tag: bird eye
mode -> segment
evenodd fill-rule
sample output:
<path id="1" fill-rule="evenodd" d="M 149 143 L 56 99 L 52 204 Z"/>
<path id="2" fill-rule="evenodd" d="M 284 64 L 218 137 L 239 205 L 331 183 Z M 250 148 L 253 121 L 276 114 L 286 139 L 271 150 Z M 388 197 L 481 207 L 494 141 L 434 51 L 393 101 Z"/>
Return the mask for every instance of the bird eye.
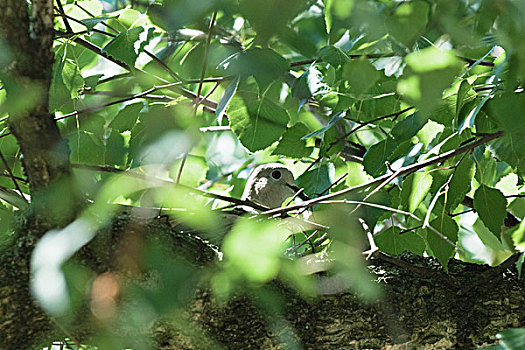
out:
<path id="1" fill-rule="evenodd" d="M 271 172 L 271 177 L 276 180 L 280 179 L 281 177 L 281 172 L 279 170 L 275 170 Z"/>

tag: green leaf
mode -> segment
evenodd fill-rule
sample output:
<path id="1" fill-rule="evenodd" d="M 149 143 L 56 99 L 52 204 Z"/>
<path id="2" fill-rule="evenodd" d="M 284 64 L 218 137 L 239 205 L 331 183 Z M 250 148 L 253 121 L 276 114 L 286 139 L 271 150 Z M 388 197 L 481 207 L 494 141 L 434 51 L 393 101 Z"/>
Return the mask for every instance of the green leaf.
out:
<path id="1" fill-rule="evenodd" d="M 501 232 L 501 227 L 504 223 L 504 220 L 506 216 L 506 211 L 507 201 L 504 195 L 499 190 L 483 185 L 481 185 L 476 191 L 474 195 L 474 208 L 485 225 L 492 232 L 493 232 L 498 238 Z"/>
<path id="2" fill-rule="evenodd" d="M 516 262 L 516 266 L 518 273 L 518 279 L 522 278 L 521 277 L 523 264 L 525 260 L 525 253 L 521 253 L 517 261 Z"/>
<path id="3" fill-rule="evenodd" d="M 238 87 L 240 79 L 237 75 L 228 85 L 225 90 L 218 103 L 215 114 L 220 126 L 222 123 L 222 119 L 225 112 Z"/>
<path id="4" fill-rule="evenodd" d="M 310 66 L 300 77 L 295 80 L 292 86 L 292 96 L 300 100 L 304 100 L 317 95 L 327 92 L 329 88 L 326 83 L 323 82 L 323 76 L 321 72 L 314 66 Z"/>
<path id="5" fill-rule="evenodd" d="M 228 113 L 230 118 L 230 126 L 242 143 L 249 151 L 253 152 L 264 149 L 279 139 L 286 130 L 288 122 L 290 118 L 286 110 L 266 96 L 259 96 L 256 87 L 248 90 L 239 90 L 236 96 L 232 99 Z"/>
<path id="6" fill-rule="evenodd" d="M 493 249 L 502 251 L 506 250 L 500 240 L 500 238 L 495 235 L 484 225 L 482 221 L 478 218 L 472 226 L 473 229 L 484 245 Z"/>
<path id="7" fill-rule="evenodd" d="M 346 53 L 339 48 L 334 46 L 329 45 L 324 47 L 319 50 L 317 54 L 323 61 L 328 63 L 333 66 L 336 67 L 340 66 L 350 61 L 350 59 Z"/>
<path id="8" fill-rule="evenodd" d="M 500 341 L 500 345 L 502 345 L 505 350 L 521 350 L 525 348 L 525 328 L 509 328 L 498 334 L 497 337 Z"/>
<path id="9" fill-rule="evenodd" d="M 332 180 L 334 173 L 334 168 L 332 164 L 322 164 L 322 165 L 314 169 L 309 170 L 297 178 L 297 183 L 300 188 L 304 188 L 305 193 L 309 196 L 317 195 L 324 191 L 332 184 Z"/>
<path id="10" fill-rule="evenodd" d="M 135 125 L 138 119 L 139 113 L 144 106 L 142 102 L 137 103 L 129 104 L 119 111 L 113 119 L 109 125 L 109 127 L 121 132 L 132 129 Z"/>
<path id="11" fill-rule="evenodd" d="M 459 115 L 461 110 L 465 102 L 466 97 L 468 97 L 469 93 L 473 92 L 471 84 L 469 83 L 467 79 L 465 79 L 461 81 L 457 94 L 456 107 L 456 117 L 457 119 Z"/>
<path id="12" fill-rule="evenodd" d="M 386 169 L 385 162 L 399 145 L 395 140 L 389 138 L 375 144 L 368 149 L 363 158 L 363 164 L 365 171 L 369 174 L 373 176 L 379 175 L 381 173 Z"/>
<path id="13" fill-rule="evenodd" d="M 394 13 L 386 22 L 387 27 L 391 35 L 395 37 L 400 42 L 406 46 L 411 47 L 422 33 L 423 33 L 428 21 L 429 5 L 423 1 L 416 1 L 412 2 L 403 2 L 397 7 Z"/>
<path id="14" fill-rule="evenodd" d="M 289 62 L 279 54 L 271 49 L 257 47 L 233 54 L 217 65 L 226 71 L 228 75 L 238 75 L 242 77 L 253 75 L 261 88 L 266 86 L 278 79 L 284 77 L 289 69 Z"/>
<path id="15" fill-rule="evenodd" d="M 62 80 L 70 93 L 71 98 L 78 98 L 79 94 L 79 90 L 81 90 L 84 85 L 84 80 L 76 63 L 69 59 L 66 59 L 62 68 Z"/>
<path id="16" fill-rule="evenodd" d="M 72 162 L 86 164 L 104 164 L 104 157 L 105 149 L 101 140 L 91 133 L 79 129 L 78 131 L 68 136 L 69 146 L 71 150 L 71 158 Z"/>
<path id="17" fill-rule="evenodd" d="M 293 158 L 301 158 L 310 155 L 312 151 L 312 147 L 306 147 L 306 140 L 302 139 L 303 136 L 308 133 L 309 129 L 305 125 L 301 123 L 297 123 L 287 130 L 283 135 L 277 146 L 271 154 L 278 155 L 282 155 Z"/>
<path id="18" fill-rule="evenodd" d="M 486 151 L 478 155 L 474 151 L 472 157 L 476 164 L 476 168 L 475 179 L 481 184 L 489 186 L 493 186 L 495 182 L 496 178 L 497 170 L 497 162 L 492 156 L 490 152 Z"/>
<path id="19" fill-rule="evenodd" d="M 303 10 L 306 9 L 306 2 L 302 0 L 290 0 L 286 2 L 283 2 L 279 0 L 241 0 L 239 3 L 239 10 L 250 23 L 257 33 L 257 41 L 264 44 L 273 34 L 277 34 L 289 21 Z"/>
<path id="20" fill-rule="evenodd" d="M 450 244 L 429 228 L 426 229 L 427 241 L 429 246 L 433 253 L 433 254 L 444 267 L 446 270 L 448 267 L 448 262 L 452 255 L 455 249 L 455 247 Z M 445 236 L 455 244 L 457 241 L 459 228 L 456 222 L 446 214 L 433 220 L 430 224 L 431 226 Z"/>
<path id="21" fill-rule="evenodd" d="M 331 118 L 327 124 L 321 128 L 302 137 L 302 139 L 306 139 L 311 137 L 320 135 L 325 133 L 333 127 L 340 119 L 344 118 L 345 114 L 340 112 L 331 117 Z"/>
<path id="22" fill-rule="evenodd" d="M 136 27 L 120 33 L 102 48 L 102 52 L 106 53 L 114 58 L 123 62 L 130 68 L 134 67 L 138 54 L 135 49 L 135 44 L 139 39 L 140 34 L 145 30 L 141 27 Z"/>
<path id="23" fill-rule="evenodd" d="M 433 110 L 438 104 L 443 92 L 453 81 L 456 75 L 459 74 L 462 64 L 456 56 L 452 52 L 443 50 L 433 47 L 429 47 L 417 52 L 411 53 L 405 57 L 407 68 L 403 76 L 404 78 L 399 80 L 397 87 L 397 91 L 410 103 L 415 104 L 423 113 L 427 113 Z"/>
<path id="24" fill-rule="evenodd" d="M 81 21 L 86 27 L 89 31 L 93 30 L 96 25 L 102 22 L 106 21 L 113 17 L 103 16 L 98 16 L 100 17 L 95 17 L 91 18 L 83 19 Z"/>
<path id="25" fill-rule="evenodd" d="M 525 220 L 522 220 L 520 224 L 512 233 L 512 239 L 515 247 L 517 251 L 525 252 Z"/>
<path id="26" fill-rule="evenodd" d="M 521 174 L 525 174 L 525 142 L 522 141 L 525 139 L 525 120 L 523 117 L 523 112 L 525 109 L 525 98 L 520 94 L 511 94 L 496 98 L 487 103 L 489 112 L 492 119 L 498 123 L 505 130 L 505 135 L 492 142 L 489 149 L 495 154 L 497 158 L 510 164 L 511 166 L 516 167 Z"/>
<path id="27" fill-rule="evenodd" d="M 343 67 L 343 72 L 342 77 L 348 81 L 351 91 L 354 91 L 358 93 L 364 93 L 372 87 L 377 81 L 381 75 L 369 61 L 368 59 L 364 58 L 360 58 L 346 63 Z"/>
<path id="28" fill-rule="evenodd" d="M 470 191 L 472 179 L 474 175 L 474 162 L 470 159 L 464 158 L 460 163 L 455 170 L 452 178 L 449 184 L 449 189 L 447 193 L 445 206 L 447 211 L 452 211 L 462 202 L 466 195 Z"/>
<path id="29" fill-rule="evenodd" d="M 381 251 L 389 254 L 398 255 L 407 250 L 419 255 L 423 254 L 425 247 L 425 243 L 421 237 L 416 232 L 412 231 L 400 234 L 400 229 L 394 226 L 392 226 L 377 235 L 374 239 L 376 244 Z"/>
<path id="30" fill-rule="evenodd" d="M 430 190 L 433 179 L 431 175 L 423 172 L 416 172 L 411 174 L 405 178 L 402 185 L 401 198 L 401 202 L 404 208 L 408 208 L 408 211 L 412 213 L 419 207 L 419 205 L 426 196 Z"/>
<path id="31" fill-rule="evenodd" d="M 327 32 L 329 34 L 332 30 L 333 19 L 334 15 L 337 19 L 344 19 L 350 16 L 352 10 L 354 6 L 354 0 L 323 0 L 324 4 L 324 14 Z"/>
<path id="32" fill-rule="evenodd" d="M 116 166 L 121 167 L 125 166 L 125 158 L 128 150 L 125 146 L 124 138 L 117 130 L 113 130 L 109 136 L 105 141 L 105 145 L 104 164 L 112 166 Z"/>
<path id="33" fill-rule="evenodd" d="M 427 117 L 422 113 L 415 113 L 396 123 L 392 129 L 391 133 L 397 141 L 402 142 L 410 139 L 418 133 L 418 132 L 428 121 Z"/>

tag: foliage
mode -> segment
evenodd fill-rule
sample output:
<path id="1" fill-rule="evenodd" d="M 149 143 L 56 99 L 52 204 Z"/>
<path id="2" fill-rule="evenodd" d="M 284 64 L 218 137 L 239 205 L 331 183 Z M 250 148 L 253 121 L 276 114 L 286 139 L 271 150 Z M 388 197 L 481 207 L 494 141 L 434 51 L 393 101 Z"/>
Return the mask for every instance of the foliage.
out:
<path id="1" fill-rule="evenodd" d="M 61 300 L 74 298 L 66 287 L 73 279 L 63 267 L 75 250 L 87 242 L 103 224 L 88 221 L 94 216 L 109 220 L 113 204 L 189 209 L 172 214 L 218 244 L 224 240 L 225 263 L 213 278 L 199 274 L 224 299 L 243 286 L 255 290 L 270 280 L 279 278 L 308 296 L 316 290 L 299 257 L 311 253 L 336 259 L 332 273 L 352 275 L 360 281 L 346 287 L 371 288 L 359 259 L 347 254 L 348 249 L 360 255 L 359 247 L 366 245 L 366 231 L 372 232 L 380 252 L 397 255 L 406 250 L 435 257 L 446 270 L 451 257 L 495 266 L 525 247 L 524 223 L 525 209 L 525 98 L 522 85 L 525 78 L 525 5 L 520 1 L 461 0 L 399 1 L 345 0 L 303 1 L 166 0 L 149 5 L 145 3 L 102 0 L 65 0 L 57 10 L 55 56 L 50 103 L 63 137 L 68 141 L 77 179 L 86 197 L 93 200 L 76 222 L 53 235 L 83 233 L 50 268 L 63 286 L 58 308 L 34 287 L 48 313 L 61 315 L 74 305 Z M 289 166 L 312 201 L 299 202 L 273 212 L 300 213 L 307 219 L 330 227 L 326 235 L 307 226 L 290 228 L 284 239 L 278 223 L 241 219 L 226 237 L 215 237 L 214 226 L 221 219 L 213 209 L 224 206 L 224 200 L 203 198 L 190 190 L 211 180 L 209 191 L 240 197 L 249 169 L 256 164 L 278 160 Z M 3 164 L 0 243 L 11 238 L 10 224 L 22 198 L 13 189 L 29 195 L 18 145 L 4 125 L 0 140 Z M 152 258 L 152 267 L 162 272 L 162 261 Z M 187 186 L 182 188 L 154 180 L 159 178 Z M 508 225 L 508 217 L 518 218 L 518 224 Z M 2 124 L 9 117 L 3 108 Z M 0 99 L 5 102 L 5 91 L 0 90 Z M 180 273 L 191 274 L 183 266 Z M 502 333 L 507 340 L 511 330 Z"/>

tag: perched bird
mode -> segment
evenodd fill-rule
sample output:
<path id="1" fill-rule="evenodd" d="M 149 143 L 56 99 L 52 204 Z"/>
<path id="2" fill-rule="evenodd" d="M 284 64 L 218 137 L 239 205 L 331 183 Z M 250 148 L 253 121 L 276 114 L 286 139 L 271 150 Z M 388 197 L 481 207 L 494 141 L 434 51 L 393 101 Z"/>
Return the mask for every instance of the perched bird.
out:
<path id="1" fill-rule="evenodd" d="M 269 208 L 279 208 L 285 200 L 299 191 L 299 188 L 296 186 L 292 172 L 284 165 L 279 163 L 268 163 L 256 167 L 251 173 L 248 179 L 241 199 L 251 201 Z M 300 192 L 298 196 L 305 201 L 309 199 L 304 193 Z"/>

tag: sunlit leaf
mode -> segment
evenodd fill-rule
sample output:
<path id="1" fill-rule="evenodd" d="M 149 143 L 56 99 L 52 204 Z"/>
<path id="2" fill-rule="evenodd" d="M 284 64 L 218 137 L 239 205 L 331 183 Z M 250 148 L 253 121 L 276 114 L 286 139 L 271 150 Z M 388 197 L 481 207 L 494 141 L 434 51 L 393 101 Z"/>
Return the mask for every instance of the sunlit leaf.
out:
<path id="1" fill-rule="evenodd" d="M 223 116 L 230 102 L 237 90 L 240 78 L 236 76 L 228 85 L 225 90 L 218 103 L 215 115 L 218 121 L 219 125 L 221 125 Z"/>
<path id="2" fill-rule="evenodd" d="M 141 27 L 136 27 L 120 33 L 107 44 L 102 48 L 102 52 L 106 53 L 111 56 L 118 60 L 122 61 L 130 67 L 134 67 L 138 54 L 135 49 L 135 44 L 139 39 L 140 34 L 145 30 Z"/>
<path id="3" fill-rule="evenodd" d="M 507 201 L 504 195 L 499 190 L 482 185 L 476 190 L 474 197 L 474 207 L 480 218 L 488 229 L 497 236 L 499 236 L 501 232 L 501 228 L 503 224 L 506 214 Z"/>
<path id="4" fill-rule="evenodd" d="M 350 61 L 350 59 L 346 53 L 339 48 L 332 46 L 325 46 L 318 51 L 318 55 L 323 61 L 328 63 L 336 67 L 344 64 Z"/>
<path id="5" fill-rule="evenodd" d="M 421 237 L 414 231 L 404 232 L 406 233 L 400 233 L 400 229 L 393 226 L 375 236 L 375 242 L 380 250 L 388 254 L 398 255 L 408 250 L 417 254 L 422 254 L 425 249 L 425 243 Z"/>
<path id="6" fill-rule="evenodd" d="M 446 270 L 447 268 L 449 259 L 450 259 L 455 249 L 455 247 L 441 237 L 435 232 L 429 228 L 426 229 L 427 242 L 434 255 Z M 446 214 L 437 218 L 430 222 L 430 225 L 439 232 L 450 240 L 453 244 L 457 241 L 458 235 L 458 226 L 456 222 Z"/>
<path id="7" fill-rule="evenodd" d="M 349 84 L 351 91 L 355 91 L 358 93 L 363 93 L 370 89 L 376 82 L 380 78 L 380 74 L 372 64 L 365 57 L 360 59 L 352 60 L 346 63 L 343 67 L 343 78 L 347 80 Z"/>
<path id="8" fill-rule="evenodd" d="M 242 143 L 249 151 L 254 152 L 266 148 L 279 139 L 286 129 L 289 118 L 288 112 L 278 104 L 273 101 L 268 97 L 259 95 L 256 88 L 251 88 L 238 91 L 237 95 L 232 99 L 228 113 L 230 118 L 230 123 L 231 127 Z"/>
<path id="9" fill-rule="evenodd" d="M 432 111 L 439 101 L 442 95 L 444 89 L 448 87 L 453 81 L 455 76 L 459 73 L 461 67 L 461 63 L 457 57 L 450 51 L 446 51 L 433 47 L 429 47 L 414 53 L 411 53 L 404 58 L 408 69 L 398 83 L 397 90 L 407 101 L 414 104 L 424 112 Z"/>
<path id="10" fill-rule="evenodd" d="M 416 172 L 406 177 L 403 182 L 401 194 L 401 200 L 404 205 L 404 207 L 408 207 L 408 211 L 413 213 L 417 209 L 419 205 L 429 192 L 431 185 L 433 180 L 431 175 L 423 172 Z"/>

